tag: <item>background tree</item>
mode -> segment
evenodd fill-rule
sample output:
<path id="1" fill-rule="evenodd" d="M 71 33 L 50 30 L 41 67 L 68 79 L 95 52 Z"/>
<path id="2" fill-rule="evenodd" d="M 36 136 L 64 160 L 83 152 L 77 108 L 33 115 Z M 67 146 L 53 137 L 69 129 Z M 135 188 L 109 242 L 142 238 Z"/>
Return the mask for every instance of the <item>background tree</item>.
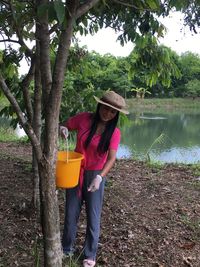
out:
<path id="1" fill-rule="evenodd" d="M 195 98 L 200 96 L 200 80 L 196 79 L 194 79 L 190 81 L 184 86 L 187 88 L 186 94 L 187 96 L 191 96 L 194 100 Z"/>
<path id="2" fill-rule="evenodd" d="M 181 75 L 175 61 L 175 53 L 168 48 L 164 46 L 158 46 L 156 38 L 148 35 L 140 42 L 140 44 L 136 46 L 130 56 L 130 76 L 133 80 L 135 79 L 141 83 L 145 84 L 147 86 L 151 87 L 159 82 L 165 87 L 169 87 L 171 83 L 173 77 L 179 78 Z"/>
<path id="3" fill-rule="evenodd" d="M 189 52 L 186 52 L 181 55 L 177 63 L 179 67 L 181 74 L 181 79 L 177 80 L 174 80 L 172 84 L 173 88 L 174 88 L 175 96 L 179 96 L 183 97 L 189 94 L 187 94 L 188 87 L 187 86 L 188 82 L 191 82 L 196 79 L 199 80 L 200 80 L 200 56 L 197 54 Z"/>

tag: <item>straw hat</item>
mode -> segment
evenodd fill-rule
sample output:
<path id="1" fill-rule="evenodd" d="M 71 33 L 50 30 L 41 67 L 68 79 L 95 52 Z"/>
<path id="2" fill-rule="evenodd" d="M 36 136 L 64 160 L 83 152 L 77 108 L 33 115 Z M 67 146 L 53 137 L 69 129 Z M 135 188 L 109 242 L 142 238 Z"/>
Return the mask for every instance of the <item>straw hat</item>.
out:
<path id="1" fill-rule="evenodd" d="M 127 109 L 126 103 L 124 98 L 118 94 L 113 91 L 106 91 L 102 97 L 101 99 L 95 96 L 94 97 L 97 102 L 110 107 L 119 111 L 125 114 L 129 114 L 129 111 Z"/>

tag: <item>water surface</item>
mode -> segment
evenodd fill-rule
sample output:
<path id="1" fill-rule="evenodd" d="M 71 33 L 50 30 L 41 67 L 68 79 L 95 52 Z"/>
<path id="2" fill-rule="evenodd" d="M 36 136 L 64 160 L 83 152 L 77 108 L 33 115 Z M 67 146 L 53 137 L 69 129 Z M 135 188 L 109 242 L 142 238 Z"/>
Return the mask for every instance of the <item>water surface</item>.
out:
<path id="1" fill-rule="evenodd" d="M 164 113 L 160 114 L 151 112 L 152 113 L 140 113 L 138 114 L 134 113 L 130 114 L 131 126 L 125 126 L 122 130 L 122 135 L 121 144 L 117 156 L 119 158 L 127 158 L 136 157 L 142 159 L 146 158 L 148 153 L 151 159 L 168 163 L 200 163 L 200 113 L 191 113 L 193 112 L 184 113 L 180 111 L 180 112 L 174 114 L 172 113 Z"/>

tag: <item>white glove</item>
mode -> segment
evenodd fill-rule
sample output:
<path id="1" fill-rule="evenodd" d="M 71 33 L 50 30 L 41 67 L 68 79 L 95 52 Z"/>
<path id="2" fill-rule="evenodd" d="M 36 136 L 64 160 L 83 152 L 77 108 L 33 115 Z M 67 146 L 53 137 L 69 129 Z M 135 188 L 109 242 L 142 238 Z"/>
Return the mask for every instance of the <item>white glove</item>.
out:
<path id="1" fill-rule="evenodd" d="M 96 176 L 92 181 L 88 189 L 88 191 L 92 192 L 96 192 L 94 191 L 99 190 L 100 185 L 102 181 L 102 176 L 100 175 L 96 175 Z"/>
<path id="2" fill-rule="evenodd" d="M 63 138 L 67 139 L 68 137 L 69 132 L 68 131 L 67 127 L 61 126 L 60 127 L 60 134 Z"/>

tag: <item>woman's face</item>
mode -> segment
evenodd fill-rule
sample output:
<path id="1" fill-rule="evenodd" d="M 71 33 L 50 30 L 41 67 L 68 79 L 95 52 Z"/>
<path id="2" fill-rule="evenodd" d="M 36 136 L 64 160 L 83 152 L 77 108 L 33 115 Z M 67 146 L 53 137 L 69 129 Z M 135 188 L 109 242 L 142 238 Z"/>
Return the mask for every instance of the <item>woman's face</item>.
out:
<path id="1" fill-rule="evenodd" d="M 102 121 L 103 122 L 107 122 L 113 119 L 116 115 L 118 111 L 106 105 L 101 104 L 100 106 L 99 113 L 100 117 Z"/>

